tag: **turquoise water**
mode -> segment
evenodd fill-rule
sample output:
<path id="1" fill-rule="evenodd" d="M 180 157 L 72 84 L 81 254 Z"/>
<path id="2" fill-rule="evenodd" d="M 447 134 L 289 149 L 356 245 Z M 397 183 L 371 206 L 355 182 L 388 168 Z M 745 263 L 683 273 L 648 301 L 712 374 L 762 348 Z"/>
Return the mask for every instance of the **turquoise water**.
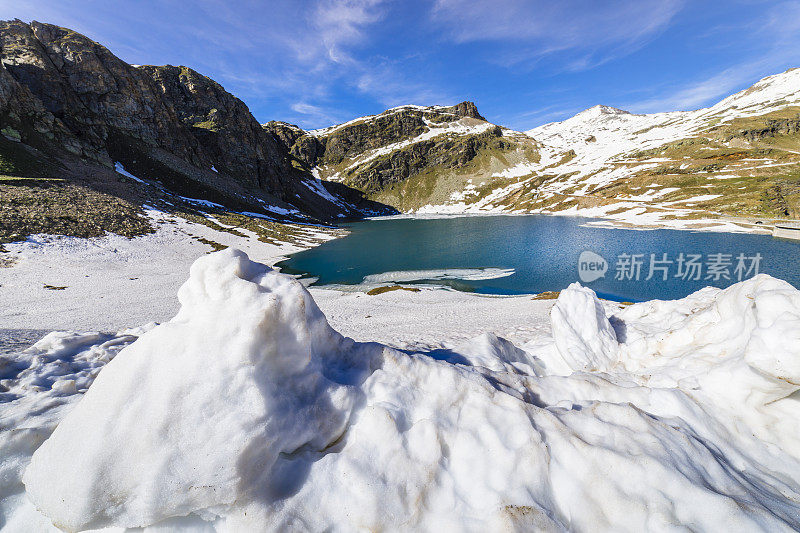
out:
<path id="1" fill-rule="evenodd" d="M 607 262 L 605 277 L 583 283 L 604 297 L 621 301 L 680 298 L 704 286 L 726 287 L 742 278 L 751 277 L 755 271 L 754 258 L 760 256 L 758 271 L 779 277 L 800 288 L 800 242 L 775 239 L 771 236 L 670 230 L 637 230 L 584 226 L 589 219 L 540 215 L 525 216 L 485 216 L 432 219 L 378 219 L 347 225 L 350 235 L 295 254 L 278 264 L 284 271 L 318 278 L 314 285 L 344 284 L 357 285 L 365 281 L 386 285 L 397 279 L 403 283 L 446 285 L 459 290 L 498 295 L 525 294 L 559 290 L 580 279 L 577 262 L 583 251 L 592 251 Z M 602 260 L 584 261 L 584 274 L 600 266 Z M 653 274 L 649 280 L 651 254 L 655 255 Z M 679 254 L 683 254 L 683 267 L 679 273 Z M 627 267 L 639 263 L 638 280 L 635 268 Z M 744 268 L 737 269 L 739 255 Z M 688 266 L 691 258 L 699 267 Z"/>

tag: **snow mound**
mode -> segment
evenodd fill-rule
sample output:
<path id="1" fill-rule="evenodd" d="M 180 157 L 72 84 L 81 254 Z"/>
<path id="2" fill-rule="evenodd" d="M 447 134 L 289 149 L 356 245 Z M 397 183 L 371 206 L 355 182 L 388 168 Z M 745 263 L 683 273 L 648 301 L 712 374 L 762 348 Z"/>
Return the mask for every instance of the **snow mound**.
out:
<path id="1" fill-rule="evenodd" d="M 800 292 L 785 283 L 763 275 L 723 290 L 705 289 L 680 301 L 638 303 L 612 315 L 592 291 L 576 284 L 562 292 L 551 313 L 552 337 L 538 338 L 520 348 L 490 332 L 460 346 L 420 354 L 396 350 L 373 343 L 357 343 L 334 332 L 301 283 L 249 260 L 241 251 L 225 250 L 198 259 L 179 295 L 182 307 L 176 318 L 147 332 L 107 364 L 83 398 L 33 456 L 23 478 L 31 501 L 58 526 L 71 531 L 108 526 L 174 526 L 181 516 L 185 527 L 221 531 L 350 531 L 354 530 L 541 531 L 746 530 L 787 531 L 800 527 L 800 452 L 794 392 L 800 384 Z"/>
<path id="2" fill-rule="evenodd" d="M 140 328 L 124 330 L 113 334 L 95 333 L 51 332 L 29 348 L 19 353 L 7 353 L 0 356 L 0 528 L 10 531 L 42 531 L 42 527 L 31 526 L 30 516 L 23 516 L 17 525 L 6 510 L 18 506 L 10 502 L 24 500 L 24 487 L 21 478 L 35 450 L 49 437 L 64 414 L 78 402 L 104 366 L 122 349 L 136 340 L 137 336 L 156 325 L 149 324 Z"/>
<path id="3" fill-rule="evenodd" d="M 563 361 L 571 371 L 586 370 L 605 370 L 616 361 L 616 353 L 618 348 L 616 334 L 607 317 L 603 307 L 592 290 L 574 283 L 562 291 L 555 305 L 551 310 L 551 321 L 555 346 Z"/>
<path id="4" fill-rule="evenodd" d="M 677 302 L 652 301 L 634 306 L 616 315 L 626 325 L 626 340 L 620 359 L 630 372 L 649 373 L 657 369 L 650 380 L 661 386 L 692 388 L 700 388 L 724 401 L 733 399 L 757 407 L 785 398 L 800 388 L 800 292 L 786 282 L 762 274 L 726 289 L 707 288 Z"/>
<path id="5" fill-rule="evenodd" d="M 30 498 L 61 528 L 79 530 L 112 525 L 143 526 L 171 517 L 235 502 L 241 495 L 261 488 L 281 454 L 293 454 L 299 450 L 322 451 L 341 437 L 360 392 L 353 386 L 368 356 L 341 368 L 347 357 L 329 357 L 354 345 L 333 331 L 301 283 L 249 260 L 243 252 L 229 250 L 199 258 L 192 267 L 190 280 L 178 291 L 182 307 L 176 318 L 146 333 L 109 363 L 79 404 L 34 455 L 24 479 Z"/>

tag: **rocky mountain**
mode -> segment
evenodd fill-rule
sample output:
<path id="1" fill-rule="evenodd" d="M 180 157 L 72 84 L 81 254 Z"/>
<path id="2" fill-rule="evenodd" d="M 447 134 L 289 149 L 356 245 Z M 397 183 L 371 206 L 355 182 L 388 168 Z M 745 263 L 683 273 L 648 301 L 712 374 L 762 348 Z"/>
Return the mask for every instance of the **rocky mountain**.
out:
<path id="1" fill-rule="evenodd" d="M 800 69 L 793 69 L 768 77 L 710 107 L 694 111 L 651 114 L 633 114 L 601 106 L 583 112 L 563 122 L 544 125 L 525 133 L 542 142 L 542 163 L 549 168 L 537 196 L 513 205 L 514 209 L 564 211 L 626 219 L 633 215 L 654 221 L 685 220 L 706 216 L 745 217 L 754 219 L 800 217 L 800 138 L 796 126 L 800 117 Z"/>
<path id="2" fill-rule="evenodd" d="M 304 168 L 296 166 L 284 146 L 258 124 L 243 102 L 224 90 L 218 83 L 186 67 L 128 65 L 99 44 L 71 30 L 47 24 L 16 21 L 0 22 L 0 152 L 1 174 L 26 177 L 56 177 L 109 194 L 131 198 L 138 196 L 115 169 L 123 168 L 127 174 L 156 182 L 162 191 L 169 190 L 182 196 L 220 203 L 231 209 L 259 213 L 280 220 L 333 220 L 393 211 L 365 199 L 362 194 L 337 183 L 327 188 Z"/>
<path id="3" fill-rule="evenodd" d="M 642 115 L 598 104 L 563 122 L 549 124 L 520 133 L 486 122 L 470 101 L 451 107 L 404 106 L 328 128 L 306 132 L 295 126 L 274 122 L 263 126 L 288 148 L 294 158 L 321 178 L 357 188 L 371 198 L 408 212 L 549 212 L 603 217 L 639 224 L 663 224 L 687 227 L 708 223 L 699 219 L 739 217 L 754 220 L 800 217 L 800 70 L 795 69 L 767 78 L 709 108 L 692 111 Z"/>
<path id="4" fill-rule="evenodd" d="M 296 126 L 278 122 L 267 123 L 263 127 L 284 144 L 293 156 L 316 176 L 329 182 L 341 183 L 364 192 L 371 199 L 408 211 L 430 203 L 442 203 L 450 199 L 454 192 L 469 186 L 475 179 L 489 179 L 493 173 L 523 162 L 538 160 L 536 142 L 522 133 L 511 131 L 486 121 L 471 101 L 451 106 L 403 106 L 328 128 L 306 132 Z"/>

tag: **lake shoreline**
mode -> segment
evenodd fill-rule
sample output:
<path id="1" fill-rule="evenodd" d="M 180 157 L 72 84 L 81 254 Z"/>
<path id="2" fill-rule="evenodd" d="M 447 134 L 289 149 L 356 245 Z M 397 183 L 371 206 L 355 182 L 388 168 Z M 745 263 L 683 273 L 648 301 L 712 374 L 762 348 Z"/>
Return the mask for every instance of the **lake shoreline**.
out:
<path id="1" fill-rule="evenodd" d="M 407 215 L 375 218 L 347 226 L 348 235 L 296 253 L 275 265 L 287 273 L 311 279 L 312 286 L 365 292 L 389 284 L 420 288 L 445 288 L 492 295 L 531 295 L 560 290 L 577 281 L 592 288 L 603 298 L 618 302 L 679 299 L 708 285 L 722 288 L 763 271 L 800 287 L 800 278 L 791 270 L 792 257 L 800 251 L 796 243 L 773 238 L 762 231 L 741 232 L 691 231 L 672 228 L 646 228 L 651 231 L 608 225 L 599 220 L 557 215 L 512 215 L 502 216 L 469 214 L 425 216 Z M 589 252 L 603 263 L 603 272 L 594 277 L 581 275 L 578 268 L 580 257 L 585 252 Z M 683 262 L 692 262 L 692 273 L 683 270 Z"/>
<path id="2" fill-rule="evenodd" d="M 8 310 L 0 320 L 0 328 L 11 329 L 23 328 L 49 330 L 68 329 L 113 331 L 153 321 L 169 320 L 177 309 L 176 292 L 193 260 L 209 251 L 208 242 L 241 248 L 257 260 L 271 266 L 298 252 L 312 249 L 329 240 L 339 240 L 351 232 L 346 226 L 333 232 L 317 227 L 317 242 L 265 243 L 247 232 L 241 236 L 177 218 L 158 217 L 155 234 L 129 239 L 114 235 L 89 239 L 38 235 L 22 242 L 6 245 L 9 252 L 2 254 L 7 266 L 0 269 L 0 307 Z M 453 293 L 466 301 L 477 296 L 497 302 L 528 297 L 560 288 L 553 283 L 539 291 L 529 291 L 513 295 L 488 295 L 457 291 L 446 287 L 437 290 Z M 398 218 L 429 219 L 428 215 L 401 215 L 394 217 L 378 217 L 372 220 L 389 220 Z M 497 217 L 497 214 L 440 215 L 436 218 L 471 217 Z M 309 287 L 313 291 L 351 293 L 324 285 Z M 405 291 L 391 298 L 418 299 L 420 294 Z M 641 299 L 620 297 L 611 301 L 641 301 Z M 61 291 L 45 287 L 67 287 Z M 378 295 L 367 298 L 384 298 L 390 296 Z M 504 214 L 515 217 L 520 214 Z"/>
<path id="3" fill-rule="evenodd" d="M 603 216 L 595 216 L 578 212 L 567 211 L 557 212 L 543 211 L 539 212 L 463 212 L 459 213 L 435 212 L 419 212 L 369 217 L 364 220 L 421 219 L 458 218 L 463 217 L 528 216 L 537 215 L 563 217 L 582 218 L 587 220 L 587 224 L 622 229 L 655 230 L 662 229 L 670 229 L 674 230 L 719 233 L 742 233 L 772 235 L 771 229 L 776 223 L 787 222 L 800 222 L 788 219 L 762 219 L 767 223 L 757 224 L 755 218 L 723 217 L 679 220 L 663 220 L 651 223 L 645 223 L 646 218 L 638 217 L 634 215 L 628 219 Z"/>

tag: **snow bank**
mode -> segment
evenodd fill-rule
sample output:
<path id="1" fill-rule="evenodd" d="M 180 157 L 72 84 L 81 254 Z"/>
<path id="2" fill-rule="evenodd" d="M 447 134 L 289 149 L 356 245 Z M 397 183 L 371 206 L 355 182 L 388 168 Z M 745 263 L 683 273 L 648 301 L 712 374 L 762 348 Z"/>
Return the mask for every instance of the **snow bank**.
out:
<path id="1" fill-rule="evenodd" d="M 183 307 L 174 319 L 145 333 L 108 363 L 80 402 L 34 454 L 24 478 L 29 498 L 52 522 L 69 531 L 106 526 L 204 526 L 219 531 L 417 530 L 474 531 L 522 530 L 631 531 L 676 529 L 789 531 L 800 526 L 800 453 L 794 392 L 800 387 L 800 293 L 789 285 L 763 275 L 723 290 L 706 289 L 680 301 L 638 303 L 610 316 L 591 290 L 575 285 L 562 292 L 551 313 L 552 337 L 537 338 L 521 347 L 490 333 L 458 346 L 418 354 L 350 340 L 334 332 L 301 283 L 248 260 L 242 252 L 227 250 L 198 259 L 179 295 Z"/>
<path id="2" fill-rule="evenodd" d="M 723 401 L 735 400 L 756 407 L 787 397 L 800 388 L 800 293 L 788 283 L 763 274 L 724 290 L 707 288 L 676 302 L 653 301 L 637 305 L 619 313 L 618 318 L 626 325 L 626 343 L 620 359 L 628 371 L 642 374 L 657 370 L 649 380 L 659 386 L 699 388 Z"/>
<path id="3" fill-rule="evenodd" d="M 11 353 L 0 356 L 0 527 L 12 531 L 24 531 L 21 525 L 27 525 L 31 531 L 43 530 L 31 525 L 30 516 L 23 516 L 20 524 L 14 524 L 13 515 L 20 502 L 24 502 L 22 475 L 30 460 L 32 454 L 51 434 L 62 417 L 81 398 L 105 364 L 126 346 L 136 340 L 137 336 L 156 325 L 150 324 L 139 328 L 125 330 L 115 334 L 60 332 L 50 333 L 26 350 L 18 354 Z"/>
<path id="4" fill-rule="evenodd" d="M 360 391 L 352 385 L 369 365 L 369 356 L 350 361 L 347 354 L 336 353 L 355 346 L 332 330 L 306 290 L 297 281 L 249 260 L 242 251 L 228 251 L 199 258 L 192 267 L 190 280 L 178 291 L 182 308 L 174 319 L 143 335 L 104 369 L 84 398 L 35 454 L 24 478 L 31 500 L 60 526 L 72 531 L 114 525 L 134 527 L 223 505 L 231 505 L 244 494 L 261 489 L 280 455 L 302 450 L 322 451 L 341 437 Z"/>

